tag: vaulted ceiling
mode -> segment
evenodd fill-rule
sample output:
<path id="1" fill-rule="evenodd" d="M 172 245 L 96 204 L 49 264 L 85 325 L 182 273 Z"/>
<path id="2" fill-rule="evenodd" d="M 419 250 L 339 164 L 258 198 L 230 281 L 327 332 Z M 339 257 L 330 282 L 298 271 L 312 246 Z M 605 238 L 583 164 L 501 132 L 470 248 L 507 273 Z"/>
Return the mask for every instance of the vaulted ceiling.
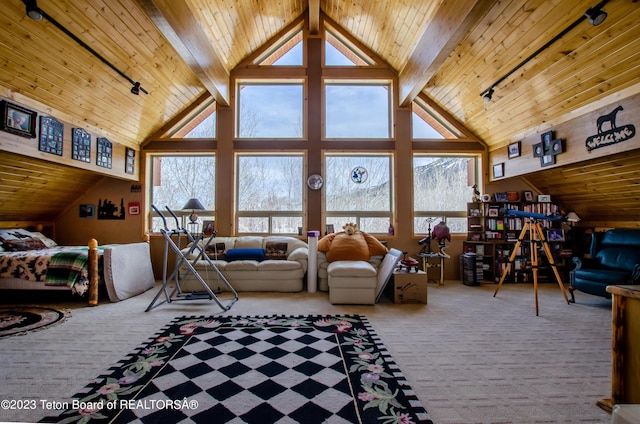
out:
<path id="1" fill-rule="evenodd" d="M 568 119 L 577 109 L 586 112 L 591 104 L 619 92 L 632 93 L 639 91 L 640 59 L 640 11 L 636 0 L 610 0 L 604 8 L 610 16 L 599 26 L 591 26 L 586 19 L 523 67 L 499 84 L 490 103 L 483 102 L 479 94 L 595 5 L 593 0 L 555 1 L 542 0 L 520 1 L 455 0 L 450 2 L 418 0 L 290 0 L 268 1 L 242 0 L 88 0 L 80 2 L 69 0 L 38 0 L 38 6 L 150 93 L 134 96 L 129 92 L 132 85 L 48 22 L 28 19 L 22 0 L 6 0 L 0 18 L 0 58 L 4 72 L 0 73 L 1 95 L 30 103 L 38 102 L 91 130 L 97 130 L 124 145 L 137 146 L 204 92 L 210 91 L 222 105 L 229 102 L 229 71 L 302 14 L 308 14 L 313 31 L 322 12 L 398 70 L 401 102 L 407 103 L 421 91 L 450 112 L 493 149 L 553 123 Z"/>
<path id="2" fill-rule="evenodd" d="M 608 17 L 600 26 L 592 26 L 583 16 L 598 0 L 454 0 L 98 0 L 37 0 L 40 8 L 150 94 L 131 95 L 131 83 L 79 45 L 47 20 L 35 21 L 27 17 L 23 0 L 4 0 L 0 18 L 0 96 L 39 110 L 134 149 L 208 92 L 222 105 L 230 103 L 230 72 L 300 16 L 308 20 L 309 31 L 323 31 L 319 24 L 324 15 L 351 35 L 353 39 L 372 50 L 397 71 L 401 104 L 407 104 L 421 92 L 445 110 L 495 151 L 511 143 L 640 92 L 640 8 L 637 0 L 603 0 Z M 509 72 L 573 23 L 574 27 L 516 72 Z M 567 195 L 574 189 L 555 185 L 552 180 L 535 176 L 528 180 Z M 496 87 L 492 102 L 484 102 L 480 94 L 508 74 Z M 593 192 L 590 205 L 596 204 L 601 193 Z M 556 169 L 553 175 L 564 178 L 563 170 Z M 640 184 L 634 176 L 633 187 Z"/>

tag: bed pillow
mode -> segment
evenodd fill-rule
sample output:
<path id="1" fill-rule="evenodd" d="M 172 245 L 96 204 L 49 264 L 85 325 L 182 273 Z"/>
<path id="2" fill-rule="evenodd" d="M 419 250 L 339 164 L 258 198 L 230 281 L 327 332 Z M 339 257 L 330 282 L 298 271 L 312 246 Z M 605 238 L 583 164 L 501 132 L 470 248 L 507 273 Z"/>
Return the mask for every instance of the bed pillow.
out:
<path id="1" fill-rule="evenodd" d="M 236 248 L 234 249 L 229 249 L 226 253 L 226 261 L 229 262 L 240 260 L 252 260 L 261 261 L 265 259 L 265 250 L 261 248 Z"/>
<path id="2" fill-rule="evenodd" d="M 33 234 L 27 230 L 21 229 L 2 229 L 0 232 L 0 243 L 4 243 L 9 240 L 15 240 L 33 238 Z"/>
<path id="3" fill-rule="evenodd" d="M 40 239 L 36 238 L 27 238 L 23 239 L 13 239 L 4 241 L 4 247 L 5 251 L 12 252 L 22 251 L 39 250 L 46 249 L 47 247 Z"/>
<path id="4" fill-rule="evenodd" d="M 34 239 L 35 238 L 40 239 L 46 246 L 47 247 L 53 247 L 57 246 L 57 243 L 40 232 L 31 232 L 31 233 Z"/>

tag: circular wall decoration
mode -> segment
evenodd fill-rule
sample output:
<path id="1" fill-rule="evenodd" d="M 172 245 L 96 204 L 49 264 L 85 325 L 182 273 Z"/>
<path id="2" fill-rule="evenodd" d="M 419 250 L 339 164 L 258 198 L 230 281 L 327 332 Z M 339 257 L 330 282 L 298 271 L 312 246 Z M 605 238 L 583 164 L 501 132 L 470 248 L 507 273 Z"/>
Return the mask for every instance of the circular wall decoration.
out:
<path id="1" fill-rule="evenodd" d="M 368 178 L 368 172 L 365 168 L 361 166 L 356 166 L 351 172 L 351 180 L 355 183 L 360 184 L 365 182 Z"/>
<path id="2" fill-rule="evenodd" d="M 322 188 L 323 184 L 323 179 L 321 175 L 317 174 L 313 174 L 308 177 L 307 181 L 307 185 L 310 189 L 314 190 L 318 190 Z"/>

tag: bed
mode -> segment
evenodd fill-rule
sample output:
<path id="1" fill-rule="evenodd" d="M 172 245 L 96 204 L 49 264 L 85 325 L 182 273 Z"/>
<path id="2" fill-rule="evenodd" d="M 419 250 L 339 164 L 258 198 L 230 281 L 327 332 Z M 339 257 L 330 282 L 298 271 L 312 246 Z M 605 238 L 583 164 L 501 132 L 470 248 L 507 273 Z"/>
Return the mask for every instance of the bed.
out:
<path id="1" fill-rule="evenodd" d="M 51 239 L 41 233 L 20 229 L 1 229 L 0 234 L 0 289 L 27 290 L 67 290 L 77 295 L 86 297 L 91 306 L 98 304 L 98 284 L 105 284 L 111 302 L 116 302 L 141 293 L 153 287 L 155 280 L 153 276 L 148 242 L 98 246 L 96 239 L 91 239 L 87 246 L 59 246 Z"/>

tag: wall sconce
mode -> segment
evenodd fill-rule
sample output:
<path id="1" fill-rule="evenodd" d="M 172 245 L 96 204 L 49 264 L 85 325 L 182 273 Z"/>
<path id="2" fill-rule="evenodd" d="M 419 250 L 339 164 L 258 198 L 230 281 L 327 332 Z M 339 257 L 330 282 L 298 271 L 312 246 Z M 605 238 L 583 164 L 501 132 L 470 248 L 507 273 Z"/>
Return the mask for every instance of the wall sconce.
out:
<path id="1" fill-rule="evenodd" d="M 136 82 L 112 64 L 106 59 L 72 33 L 65 27 L 37 6 L 37 0 L 22 0 L 26 8 L 26 14 L 32 19 L 38 21 L 45 19 L 75 41 L 93 55 L 116 72 L 126 80 L 132 84 L 131 93 L 137 95 L 142 91 L 143 93 L 148 94 L 148 93 L 145 89 L 141 87 L 140 82 Z"/>
<path id="2" fill-rule="evenodd" d="M 480 94 L 484 101 L 487 102 L 491 101 L 494 93 L 494 88 L 503 81 L 531 60 L 541 53 L 574 28 L 585 19 L 588 19 L 592 25 L 596 26 L 602 23 L 607 18 L 607 13 L 601 10 L 609 0 L 602 0 L 599 4 L 587 10 L 584 14 L 545 44 L 521 62 L 495 82 L 487 89 Z"/>

